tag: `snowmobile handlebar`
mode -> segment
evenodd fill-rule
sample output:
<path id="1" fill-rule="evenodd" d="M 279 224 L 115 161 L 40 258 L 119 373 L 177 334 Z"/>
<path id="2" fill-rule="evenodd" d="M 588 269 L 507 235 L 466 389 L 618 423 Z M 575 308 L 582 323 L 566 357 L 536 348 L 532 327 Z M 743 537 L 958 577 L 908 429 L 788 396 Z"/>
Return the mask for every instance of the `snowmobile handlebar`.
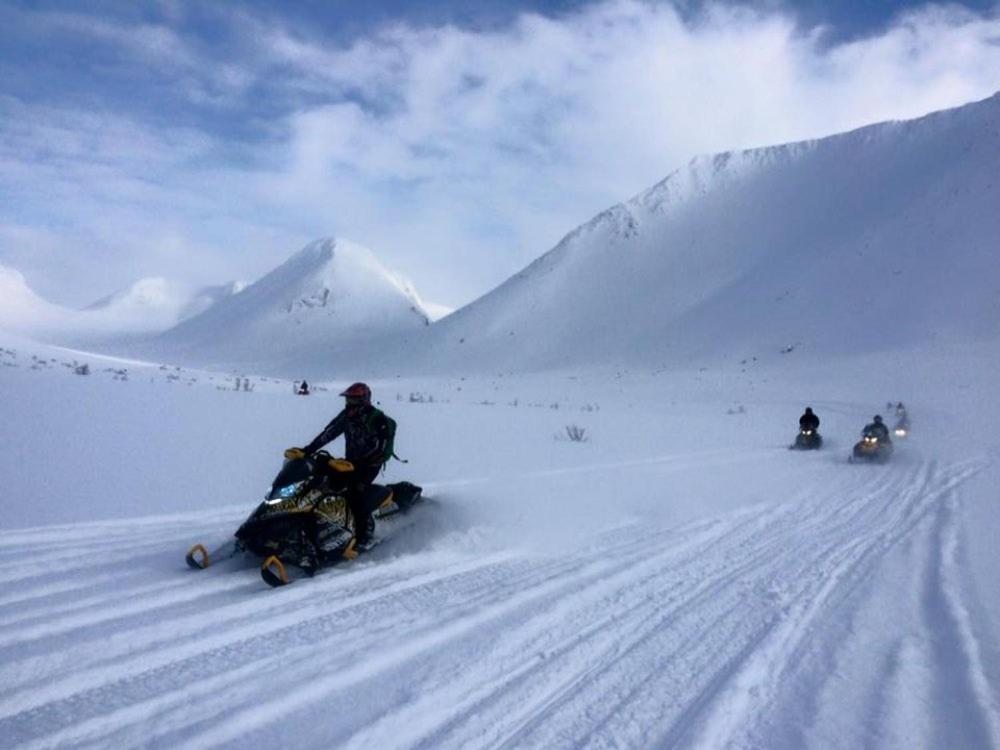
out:
<path id="1" fill-rule="evenodd" d="M 353 462 L 340 458 L 331 457 L 323 452 L 318 452 L 314 455 L 324 454 L 321 458 L 325 457 L 327 466 L 336 473 L 344 473 L 353 472 L 356 468 Z M 283 456 L 288 461 L 303 459 L 307 457 L 305 451 L 300 448 L 294 447 L 285 450 Z"/>

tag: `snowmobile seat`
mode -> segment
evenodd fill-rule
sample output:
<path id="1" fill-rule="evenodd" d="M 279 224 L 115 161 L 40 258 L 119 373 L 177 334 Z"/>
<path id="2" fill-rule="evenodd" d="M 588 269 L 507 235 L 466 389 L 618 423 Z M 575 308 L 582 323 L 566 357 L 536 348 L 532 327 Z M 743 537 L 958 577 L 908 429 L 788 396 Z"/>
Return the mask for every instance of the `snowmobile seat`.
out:
<path id="1" fill-rule="evenodd" d="M 405 511 L 420 499 L 422 491 L 421 487 L 409 482 L 404 481 L 389 485 L 393 491 L 393 499 L 401 509 Z"/>
<path id="2" fill-rule="evenodd" d="M 384 485 L 372 484 L 365 489 L 365 493 L 362 497 L 362 502 L 366 508 L 372 511 L 378 508 L 388 499 L 392 496 L 392 489 Z"/>

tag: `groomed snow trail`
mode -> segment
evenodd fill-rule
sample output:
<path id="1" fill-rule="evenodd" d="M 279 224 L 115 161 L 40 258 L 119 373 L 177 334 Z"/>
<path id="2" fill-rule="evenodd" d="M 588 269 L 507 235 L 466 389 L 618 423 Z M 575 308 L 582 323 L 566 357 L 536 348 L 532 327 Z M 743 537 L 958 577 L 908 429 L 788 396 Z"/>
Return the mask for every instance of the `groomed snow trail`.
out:
<path id="1" fill-rule="evenodd" d="M 280 590 L 266 590 L 255 569 L 228 563 L 200 574 L 180 568 L 186 545 L 239 521 L 240 511 L 0 533 L 0 665 L 0 734 L 5 745 L 29 748 L 68 746 L 99 747 L 332 746 L 433 748 L 738 747 L 959 746 L 1000 746 L 996 695 L 984 676 L 964 599 L 956 549 L 962 483 L 983 468 L 983 462 L 942 463 L 911 460 L 880 467 L 842 467 L 838 481 L 803 489 L 802 494 L 678 527 L 631 525 L 558 557 L 497 548 L 473 556 L 430 541 L 424 551 L 378 548 L 371 559 Z M 428 519 L 448 516 L 448 502 L 422 509 Z"/>

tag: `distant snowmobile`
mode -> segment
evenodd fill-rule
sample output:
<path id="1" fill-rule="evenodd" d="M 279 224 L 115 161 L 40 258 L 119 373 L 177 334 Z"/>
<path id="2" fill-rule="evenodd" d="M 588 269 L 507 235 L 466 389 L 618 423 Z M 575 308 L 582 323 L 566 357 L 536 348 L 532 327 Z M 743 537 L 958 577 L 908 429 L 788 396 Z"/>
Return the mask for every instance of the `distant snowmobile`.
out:
<path id="1" fill-rule="evenodd" d="M 910 423 L 907 411 L 902 402 L 898 402 L 895 408 L 896 423 L 893 429 L 894 436 L 898 438 L 904 438 L 908 436 L 910 431 Z"/>
<path id="2" fill-rule="evenodd" d="M 854 447 L 849 461 L 873 462 L 884 463 L 888 461 L 893 451 L 893 445 L 887 436 L 880 435 L 876 432 L 866 430 L 861 440 Z"/>
<path id="3" fill-rule="evenodd" d="M 237 530 L 233 540 L 212 553 L 204 545 L 196 544 L 187 552 L 186 561 L 192 568 L 203 569 L 217 561 L 245 552 L 264 558 L 261 568 L 261 576 L 271 587 L 290 583 L 296 573 L 289 566 L 311 576 L 321 567 L 356 558 L 360 550 L 356 548 L 354 521 L 347 499 L 347 491 L 355 466 L 346 460 L 334 458 L 324 450 L 311 455 L 286 461 L 263 500 Z M 385 485 L 371 485 L 362 500 L 373 510 L 373 519 L 407 511 L 421 499 L 421 488 L 408 482 Z"/>
<path id="4" fill-rule="evenodd" d="M 812 450 L 819 449 L 822 445 L 822 437 L 816 430 L 809 428 L 802 428 L 797 435 L 794 443 L 788 447 L 794 450 Z"/>

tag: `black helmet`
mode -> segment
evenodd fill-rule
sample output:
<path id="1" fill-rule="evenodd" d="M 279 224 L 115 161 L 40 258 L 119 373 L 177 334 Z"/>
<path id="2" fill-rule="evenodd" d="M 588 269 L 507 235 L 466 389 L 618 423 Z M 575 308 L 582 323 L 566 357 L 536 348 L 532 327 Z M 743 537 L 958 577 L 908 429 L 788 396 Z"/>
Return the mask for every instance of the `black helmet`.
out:
<path id="1" fill-rule="evenodd" d="M 339 394 L 346 399 L 349 404 L 371 404 L 371 390 L 368 385 L 362 382 L 357 382 L 348 387 L 345 391 Z"/>
<path id="2" fill-rule="evenodd" d="M 874 422 L 877 423 L 882 423 L 883 419 L 882 420 L 882 416 L 878 414 L 874 416 Z"/>
<path id="3" fill-rule="evenodd" d="M 805 409 L 805 413 L 808 414 L 812 414 L 812 408 L 808 406 Z"/>

